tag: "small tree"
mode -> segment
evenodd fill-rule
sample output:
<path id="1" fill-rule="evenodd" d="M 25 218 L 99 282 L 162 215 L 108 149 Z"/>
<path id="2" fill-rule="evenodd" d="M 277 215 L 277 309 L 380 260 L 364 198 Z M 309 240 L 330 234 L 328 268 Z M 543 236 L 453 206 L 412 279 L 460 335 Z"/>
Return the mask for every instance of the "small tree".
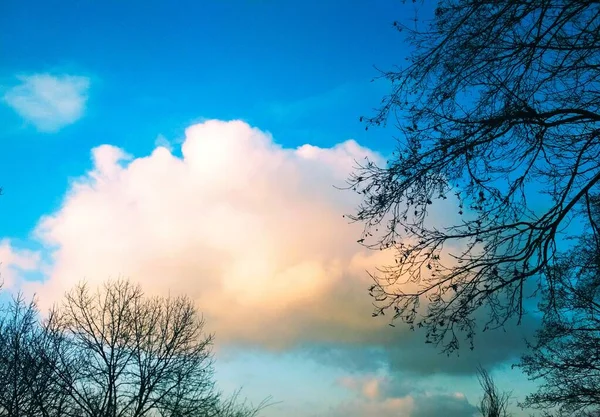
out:
<path id="1" fill-rule="evenodd" d="M 45 329 L 53 334 L 59 358 L 55 371 L 58 382 L 71 399 L 70 414 L 74 416 L 135 417 L 154 415 L 173 417 L 211 416 L 219 414 L 219 395 L 214 390 L 213 376 L 210 348 L 212 337 L 203 335 L 204 322 L 191 301 L 186 297 L 168 298 L 145 298 L 141 288 L 125 280 L 107 282 L 101 290 L 91 292 L 85 284 L 81 284 L 68 293 L 63 304 L 51 314 Z"/>
<path id="2" fill-rule="evenodd" d="M 483 398 L 480 403 L 479 410 L 483 417 L 511 417 L 507 410 L 509 403 L 510 395 L 511 394 L 499 391 L 492 378 L 486 370 L 478 366 L 477 372 L 480 385 L 484 392 Z"/>
<path id="3" fill-rule="evenodd" d="M 210 344 L 213 337 L 203 335 L 203 320 L 189 299 L 183 297 L 173 298 L 145 298 L 140 288 L 124 280 L 107 282 L 101 290 L 92 292 L 82 283 L 66 295 L 63 305 L 53 309 L 45 320 L 41 321 L 35 301 L 27 303 L 21 295 L 16 296 L 2 311 L 0 318 L 0 417 L 61 417 L 65 416 L 114 417 L 254 417 L 268 404 L 267 399 L 255 407 L 245 402 L 238 402 L 239 391 L 227 399 L 214 390 Z"/>

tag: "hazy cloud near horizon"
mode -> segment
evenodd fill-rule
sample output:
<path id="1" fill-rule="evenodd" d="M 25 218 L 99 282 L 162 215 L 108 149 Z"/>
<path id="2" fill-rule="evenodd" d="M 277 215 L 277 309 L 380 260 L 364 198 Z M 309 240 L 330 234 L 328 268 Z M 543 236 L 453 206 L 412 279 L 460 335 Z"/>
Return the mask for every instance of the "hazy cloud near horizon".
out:
<path id="1" fill-rule="evenodd" d="M 331 415 L 335 417 L 360 417 L 367 416 L 394 417 L 405 415 L 412 417 L 435 417 L 440 415 L 440 411 L 443 410 L 443 415 L 449 417 L 472 417 L 478 414 L 475 406 L 461 392 L 430 392 L 419 389 L 417 385 L 411 385 L 415 381 L 404 381 L 378 376 L 369 376 L 365 377 L 347 377 L 342 379 L 337 383 L 357 393 L 355 399 L 340 405 L 332 411 Z"/>

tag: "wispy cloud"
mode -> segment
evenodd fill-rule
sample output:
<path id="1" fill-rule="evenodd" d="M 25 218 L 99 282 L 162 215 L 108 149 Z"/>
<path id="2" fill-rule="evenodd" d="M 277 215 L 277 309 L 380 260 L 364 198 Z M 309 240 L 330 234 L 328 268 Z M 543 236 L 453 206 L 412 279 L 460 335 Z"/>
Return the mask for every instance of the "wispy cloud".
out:
<path id="1" fill-rule="evenodd" d="M 41 132 L 55 132 L 66 126 L 76 122 L 83 116 L 87 99 L 90 82 L 88 77 L 68 75 L 55 75 L 44 73 L 43 74 L 21 75 L 17 77 L 19 83 L 8 90 L 3 97 L 3 101 L 12 108 L 25 120 L 31 123 Z"/>
<path id="2" fill-rule="evenodd" d="M 155 147 L 162 147 L 166 148 L 169 152 L 173 152 L 173 146 L 171 142 L 163 135 L 159 134 L 155 140 L 154 145 L 155 143 Z"/>
<path id="3" fill-rule="evenodd" d="M 33 251 L 15 248 L 8 239 L 0 239 L 0 286 L 10 289 L 14 284 L 23 279 L 23 274 L 29 271 L 33 271 L 40 268 L 40 254 Z"/>

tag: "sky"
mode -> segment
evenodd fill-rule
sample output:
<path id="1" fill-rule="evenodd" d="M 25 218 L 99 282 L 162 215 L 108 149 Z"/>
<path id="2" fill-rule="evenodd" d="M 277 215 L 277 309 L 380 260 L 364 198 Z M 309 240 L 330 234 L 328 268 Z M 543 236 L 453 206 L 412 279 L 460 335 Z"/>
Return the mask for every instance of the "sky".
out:
<path id="1" fill-rule="evenodd" d="M 396 0 L 315 1 L 267 0 L 142 1 L 132 0 L 3 0 L 0 4 L 0 176 L 0 267 L 5 291 L 37 294 L 42 308 L 53 304 L 69 288 L 84 279 L 94 285 L 122 275 L 140 283 L 148 294 L 188 294 L 206 316 L 208 329 L 215 334 L 217 383 L 226 393 L 242 387 L 242 394 L 256 404 L 269 395 L 275 403 L 262 412 L 263 417 L 372 416 L 389 417 L 474 416 L 481 395 L 475 374 L 478 363 L 490 370 L 501 388 L 512 391 L 515 401 L 533 387 L 512 367 L 535 323 L 526 322 L 518 330 L 490 332 L 477 339 L 476 349 L 448 358 L 424 343 L 423 335 L 372 317 L 368 272 L 393 260 L 393 252 L 368 251 L 358 244 L 360 225 L 348 223 L 341 215 L 351 213 L 359 202 L 355 194 L 337 189 L 365 156 L 383 165 L 396 145 L 393 127 L 365 130 L 358 117 L 371 114 L 390 87 L 377 79 L 378 70 L 400 65 L 409 52 L 391 23 L 413 18 L 417 6 Z M 443 222 L 446 211 L 436 213 Z"/>

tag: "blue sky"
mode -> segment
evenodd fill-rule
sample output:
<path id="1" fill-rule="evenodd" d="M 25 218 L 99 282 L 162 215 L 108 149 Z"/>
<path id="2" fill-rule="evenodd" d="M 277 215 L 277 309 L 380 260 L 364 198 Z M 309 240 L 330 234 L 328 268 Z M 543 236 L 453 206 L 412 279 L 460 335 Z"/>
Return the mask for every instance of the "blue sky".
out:
<path id="1" fill-rule="evenodd" d="M 190 123 L 203 118 L 242 119 L 270 131 L 287 145 L 296 145 L 308 142 L 318 145 L 328 145 L 349 137 L 364 139 L 358 117 L 373 108 L 381 95 L 369 81 L 375 74 L 373 64 L 385 66 L 403 54 L 389 20 L 400 11 L 395 1 L 358 2 L 342 7 L 336 2 L 281 2 L 268 0 L 180 1 L 176 7 L 165 1 L 75 1 L 3 2 L 0 23 L 2 27 L 2 85 L 12 85 L 17 74 L 54 72 L 83 75 L 91 79 L 85 117 L 60 132 L 60 142 L 40 147 L 38 132 L 5 107 L 0 110 L 5 147 L 0 165 L 5 191 L 12 196 L 4 202 L 8 209 L 24 206 L 31 197 L 27 190 L 36 185 L 42 172 L 47 182 L 38 192 L 44 204 L 64 191 L 66 177 L 83 171 L 91 148 L 106 141 L 124 147 L 133 154 L 149 151 L 158 134 L 176 141 Z M 19 234 L 18 228 L 33 226 L 37 214 L 29 209 L 18 221 L 3 219 L 2 227 L 10 235 Z M 24 163 L 14 156 L 23 154 L 29 169 L 20 171 Z M 54 136 L 43 135 L 41 140 L 52 141 Z"/>
<path id="2" fill-rule="evenodd" d="M 31 288 L 44 296 L 100 269 L 108 274 L 141 273 L 146 257 L 169 254 L 162 262 L 184 272 L 170 287 L 194 294 L 199 283 L 186 278 L 189 271 L 219 275 L 224 267 L 194 252 L 200 243 L 186 231 L 198 227 L 198 235 L 220 221 L 223 208 L 261 222 L 267 231 L 258 251 L 216 285 L 246 295 L 235 303 L 236 311 L 252 316 L 251 306 L 262 305 L 245 334 L 239 320 L 209 303 L 200 305 L 216 323 L 219 384 L 228 392 L 243 384 L 247 395 L 255 401 L 270 395 L 280 403 L 265 411 L 264 416 L 406 415 L 420 417 L 432 416 L 431 403 L 448 409 L 448 415 L 470 415 L 479 395 L 473 372 L 477 361 L 496 369 L 500 384 L 518 392 L 529 385 L 507 365 L 519 347 L 498 335 L 482 343 L 483 348 L 461 360 L 441 358 L 433 349 L 427 350 L 417 336 L 397 332 L 370 319 L 364 271 L 382 260 L 362 252 L 352 239 L 357 229 L 340 229 L 331 219 L 351 209 L 356 201 L 330 186 L 342 183 L 354 159 L 368 154 L 381 159 L 394 149 L 393 129 L 365 130 L 358 118 L 377 106 L 388 85 L 370 80 L 378 74 L 373 66 L 385 69 L 402 62 L 407 53 L 391 22 L 412 17 L 415 6 L 395 0 L 350 1 L 220 0 L 209 1 L 51 0 L 4 0 L 0 6 L 0 142 L 0 181 L 5 191 L 0 203 L 0 227 L 8 289 Z M 152 237 L 171 245 L 145 248 L 125 258 L 94 241 L 104 238 L 135 249 Z M 239 248 L 225 245 L 218 234 L 206 233 L 203 244 L 231 261 Z M 253 286 L 271 288 L 270 273 L 285 284 L 276 291 L 290 303 L 281 306 Z M 258 175 L 248 186 L 257 188 L 242 201 L 222 194 L 244 186 L 239 175 Z M 181 206 L 188 204 L 215 216 L 211 224 L 202 223 L 202 216 Z M 165 218 L 165 228 L 155 230 L 141 220 L 138 229 L 130 225 L 146 215 L 153 227 Z M 293 218 L 292 211 L 299 219 L 300 229 L 281 235 Z M 200 184 L 190 172 L 200 170 L 210 181 Z M 242 120 L 242 124 L 204 123 L 210 120 Z M 299 298 L 286 288 L 294 285 L 304 296 Z M 325 325 L 315 319 L 317 311 L 327 316 Z M 159 277 L 144 284 L 159 289 Z M 211 289 L 214 282 L 208 278 L 201 283 Z M 110 205 L 123 197 L 128 204 Z M 259 329 L 271 326 L 272 332 L 262 334 Z M 232 159 L 217 152 L 237 153 Z M 124 211 L 133 204 L 143 208 Z M 251 200 L 264 191 L 264 199 Z M 275 242 L 284 242 L 281 252 Z"/>

